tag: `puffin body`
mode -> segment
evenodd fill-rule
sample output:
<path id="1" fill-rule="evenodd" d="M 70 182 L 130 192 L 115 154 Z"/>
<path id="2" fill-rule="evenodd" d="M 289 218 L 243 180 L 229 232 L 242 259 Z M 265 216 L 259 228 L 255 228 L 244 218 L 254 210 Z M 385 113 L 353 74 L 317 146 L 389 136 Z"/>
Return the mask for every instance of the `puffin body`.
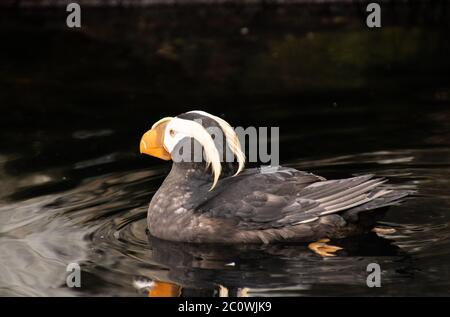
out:
<path id="1" fill-rule="evenodd" d="M 149 206 L 147 220 L 150 234 L 160 239 L 183 242 L 236 244 L 241 243 L 310 242 L 325 238 L 343 238 L 370 230 L 374 225 L 373 221 L 362 221 L 371 210 L 377 210 L 399 202 L 409 192 L 390 189 L 383 185 L 386 181 L 369 174 L 340 180 L 329 180 L 313 174 L 286 167 L 267 167 L 243 169 L 245 157 L 240 148 L 239 140 L 230 126 L 222 119 L 201 111 L 192 111 L 173 118 L 164 118 L 153 125 L 152 129 L 142 136 L 140 152 L 161 158 L 174 160 L 171 171 L 153 197 Z M 218 129 L 225 136 L 223 144 L 215 142 L 216 138 L 208 137 L 206 132 L 211 127 Z M 187 144 L 201 149 L 201 157 L 196 159 L 196 153 L 186 153 Z M 234 154 L 235 160 L 224 160 L 229 151 Z"/>

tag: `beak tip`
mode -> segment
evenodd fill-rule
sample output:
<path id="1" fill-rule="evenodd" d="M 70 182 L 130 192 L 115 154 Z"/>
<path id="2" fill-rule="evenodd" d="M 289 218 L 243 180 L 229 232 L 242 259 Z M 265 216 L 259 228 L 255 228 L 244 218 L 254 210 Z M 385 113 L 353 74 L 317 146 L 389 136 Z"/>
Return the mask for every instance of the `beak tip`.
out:
<path id="1" fill-rule="evenodd" d="M 145 141 L 143 140 L 141 140 L 139 148 L 140 154 L 145 154 L 146 146 Z"/>
<path id="2" fill-rule="evenodd" d="M 141 139 L 140 144 L 140 153 L 156 157 L 165 160 L 170 160 L 171 158 L 170 154 L 166 151 L 158 135 L 162 134 L 155 131 L 157 130 L 151 129 L 144 134 Z"/>

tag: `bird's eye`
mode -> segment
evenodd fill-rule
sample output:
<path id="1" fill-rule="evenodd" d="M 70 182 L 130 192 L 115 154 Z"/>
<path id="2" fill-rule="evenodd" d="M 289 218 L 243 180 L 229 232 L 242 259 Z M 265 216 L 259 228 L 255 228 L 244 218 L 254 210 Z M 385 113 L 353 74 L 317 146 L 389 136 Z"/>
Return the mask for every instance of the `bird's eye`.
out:
<path id="1" fill-rule="evenodd" d="M 170 129 L 169 132 L 171 137 L 174 137 L 175 135 L 175 131 L 172 129 Z"/>

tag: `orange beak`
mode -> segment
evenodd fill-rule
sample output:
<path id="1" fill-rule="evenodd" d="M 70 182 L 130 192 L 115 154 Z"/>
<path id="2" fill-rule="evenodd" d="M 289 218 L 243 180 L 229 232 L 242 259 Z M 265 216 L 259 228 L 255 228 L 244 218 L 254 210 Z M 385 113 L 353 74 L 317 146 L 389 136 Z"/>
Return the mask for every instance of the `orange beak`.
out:
<path id="1" fill-rule="evenodd" d="M 169 152 L 168 153 L 164 147 L 164 136 L 165 128 L 168 122 L 162 122 L 154 125 L 151 130 L 148 131 L 142 136 L 140 144 L 140 153 L 150 155 L 165 160 L 171 160 L 171 156 Z"/>

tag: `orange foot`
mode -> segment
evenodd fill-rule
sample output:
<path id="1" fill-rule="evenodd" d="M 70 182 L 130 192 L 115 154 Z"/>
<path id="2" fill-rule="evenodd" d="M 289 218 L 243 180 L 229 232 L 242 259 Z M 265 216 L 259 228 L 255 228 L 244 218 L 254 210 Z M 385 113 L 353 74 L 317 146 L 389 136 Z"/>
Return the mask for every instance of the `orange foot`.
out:
<path id="1" fill-rule="evenodd" d="M 336 256 L 334 253 L 339 250 L 343 250 L 342 249 L 341 247 L 325 244 L 331 240 L 328 239 L 322 239 L 308 245 L 308 248 L 315 252 L 317 254 L 323 257 L 331 257 Z"/>

